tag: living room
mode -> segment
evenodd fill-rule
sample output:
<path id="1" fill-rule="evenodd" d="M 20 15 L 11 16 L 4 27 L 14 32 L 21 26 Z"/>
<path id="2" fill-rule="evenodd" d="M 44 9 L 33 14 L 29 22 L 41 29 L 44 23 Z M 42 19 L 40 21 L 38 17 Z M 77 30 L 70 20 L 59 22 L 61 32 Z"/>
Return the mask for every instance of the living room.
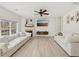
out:
<path id="1" fill-rule="evenodd" d="M 0 2 L 0 57 L 69 57 L 74 56 L 78 57 L 79 55 L 79 37 L 79 27 L 78 29 L 79 21 L 79 3 L 75 2 Z"/>

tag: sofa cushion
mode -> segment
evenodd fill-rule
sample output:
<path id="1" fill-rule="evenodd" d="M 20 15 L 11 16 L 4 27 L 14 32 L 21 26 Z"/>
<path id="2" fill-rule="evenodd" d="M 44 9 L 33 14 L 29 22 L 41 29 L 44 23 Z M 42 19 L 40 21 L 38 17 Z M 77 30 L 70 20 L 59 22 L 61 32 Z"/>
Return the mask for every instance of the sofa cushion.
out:
<path id="1" fill-rule="evenodd" d="M 17 38 L 9 42 L 8 49 L 10 50 L 11 49 L 24 40 L 25 40 L 26 37 L 20 37 L 18 38 Z M 13 43 L 13 44 L 12 45 L 12 43 Z"/>
<path id="2" fill-rule="evenodd" d="M 65 40 L 66 43 L 77 42 L 79 42 L 79 34 L 77 33 L 64 33 L 64 36 L 63 36 Z"/>
<path id="3" fill-rule="evenodd" d="M 79 33 L 73 33 L 72 36 L 79 36 Z"/>
<path id="4" fill-rule="evenodd" d="M 18 34 L 14 34 L 14 35 L 7 36 L 4 38 L 7 38 L 8 42 L 9 42 L 17 38 L 18 36 Z"/>
<path id="5" fill-rule="evenodd" d="M 65 40 L 66 42 L 71 43 L 78 43 L 79 41 L 79 36 L 68 36 Z"/>
<path id="6" fill-rule="evenodd" d="M 9 44 L 8 39 L 5 37 L 1 38 L 0 39 L 0 43 L 4 43 Z"/>
<path id="7" fill-rule="evenodd" d="M 20 38 L 16 38 L 18 39 L 15 39 L 9 42 L 8 49 L 13 49 L 13 47 L 15 47 L 19 42 L 20 44 Z"/>
<path id="8" fill-rule="evenodd" d="M 5 43 L 0 43 L 0 48 L 2 51 L 2 53 L 4 53 L 8 51 L 8 45 Z"/>

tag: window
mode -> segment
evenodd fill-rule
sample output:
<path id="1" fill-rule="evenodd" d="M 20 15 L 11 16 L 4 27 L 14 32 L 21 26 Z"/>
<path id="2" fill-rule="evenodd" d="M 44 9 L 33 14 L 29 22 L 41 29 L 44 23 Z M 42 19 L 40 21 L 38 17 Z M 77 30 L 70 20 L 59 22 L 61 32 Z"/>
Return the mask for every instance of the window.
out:
<path id="1" fill-rule="evenodd" d="M 9 27 L 9 22 L 7 21 L 1 21 L 1 35 L 9 35 L 9 30 L 10 32 Z"/>
<path id="2" fill-rule="evenodd" d="M 0 29 L 1 35 L 0 33 L 1 36 L 8 35 L 15 34 L 17 30 L 17 22 L 15 21 L 1 20 L 0 21 Z"/>

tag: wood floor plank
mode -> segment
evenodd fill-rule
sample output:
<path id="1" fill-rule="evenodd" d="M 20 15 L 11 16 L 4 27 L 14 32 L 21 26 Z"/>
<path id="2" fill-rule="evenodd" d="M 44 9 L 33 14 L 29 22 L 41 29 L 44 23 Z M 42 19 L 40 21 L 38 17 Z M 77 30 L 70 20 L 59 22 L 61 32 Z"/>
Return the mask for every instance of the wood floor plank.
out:
<path id="1" fill-rule="evenodd" d="M 34 37 L 30 40 L 20 49 L 11 57 L 68 57 L 68 55 L 61 49 L 59 45 L 55 42 L 53 37 L 49 37 L 41 36 L 42 37 L 39 36 L 35 37 Z"/>

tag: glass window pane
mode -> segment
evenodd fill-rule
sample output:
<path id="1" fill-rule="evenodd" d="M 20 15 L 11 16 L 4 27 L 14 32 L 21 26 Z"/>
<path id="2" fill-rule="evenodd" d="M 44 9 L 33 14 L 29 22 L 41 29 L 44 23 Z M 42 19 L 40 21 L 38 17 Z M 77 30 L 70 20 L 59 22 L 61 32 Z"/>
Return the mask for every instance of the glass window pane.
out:
<path id="1" fill-rule="evenodd" d="M 9 22 L 7 21 L 2 20 L 1 23 L 1 33 L 2 37 L 4 35 L 9 35 Z"/>
<path id="2" fill-rule="evenodd" d="M 17 24 L 14 22 L 12 22 L 11 27 L 11 34 L 15 34 L 16 32 L 16 28 Z"/>

